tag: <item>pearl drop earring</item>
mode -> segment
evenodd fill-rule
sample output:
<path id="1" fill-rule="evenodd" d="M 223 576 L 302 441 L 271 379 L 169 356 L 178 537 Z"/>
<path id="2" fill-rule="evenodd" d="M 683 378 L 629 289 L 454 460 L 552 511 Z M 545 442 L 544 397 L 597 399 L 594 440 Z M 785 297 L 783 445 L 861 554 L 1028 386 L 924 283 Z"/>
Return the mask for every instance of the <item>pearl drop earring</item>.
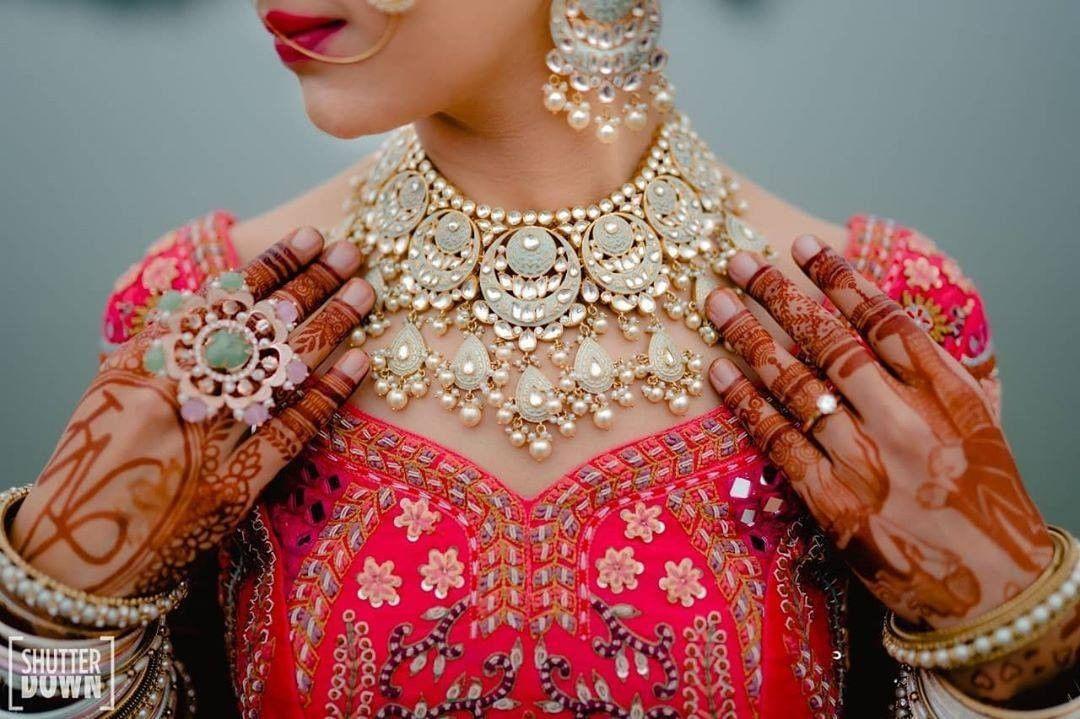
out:
<path id="1" fill-rule="evenodd" d="M 623 126 L 632 131 L 641 131 L 648 125 L 650 108 L 664 114 L 674 106 L 674 89 L 662 74 L 667 58 L 667 53 L 657 46 L 661 24 L 660 0 L 552 0 L 550 18 L 551 35 L 555 46 L 547 55 L 547 64 L 553 74 L 543 88 L 544 106 L 554 114 L 565 113 L 568 124 L 579 132 L 594 124 L 597 138 L 604 143 L 615 142 Z M 621 93 L 626 98 L 620 110 L 614 106 Z M 641 95 L 642 90 L 651 95 L 651 102 L 646 102 Z"/>

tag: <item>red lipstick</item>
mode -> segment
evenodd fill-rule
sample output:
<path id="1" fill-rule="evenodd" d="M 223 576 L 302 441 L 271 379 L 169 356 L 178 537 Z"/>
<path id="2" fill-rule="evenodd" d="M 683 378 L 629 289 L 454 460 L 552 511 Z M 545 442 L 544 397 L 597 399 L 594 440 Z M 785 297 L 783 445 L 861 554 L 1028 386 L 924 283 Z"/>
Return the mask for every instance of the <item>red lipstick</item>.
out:
<path id="1" fill-rule="evenodd" d="M 283 35 L 298 46 L 313 52 L 320 52 L 331 38 L 346 26 L 346 22 L 342 18 L 303 16 L 281 11 L 270 11 L 264 19 L 267 29 L 276 35 Z M 310 58 L 276 37 L 275 48 L 283 62 L 290 64 L 303 61 Z"/>

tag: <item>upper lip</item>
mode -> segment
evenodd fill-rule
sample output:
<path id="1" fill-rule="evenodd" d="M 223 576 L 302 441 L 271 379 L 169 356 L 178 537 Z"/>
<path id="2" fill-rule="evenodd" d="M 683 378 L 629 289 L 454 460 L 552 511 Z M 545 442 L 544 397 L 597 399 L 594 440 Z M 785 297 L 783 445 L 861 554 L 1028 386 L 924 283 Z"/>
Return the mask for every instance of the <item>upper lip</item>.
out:
<path id="1" fill-rule="evenodd" d="M 264 21 L 270 28 L 287 37 L 293 37 L 318 28 L 334 26 L 344 23 L 340 18 L 303 16 L 281 11 L 271 11 L 265 16 Z"/>

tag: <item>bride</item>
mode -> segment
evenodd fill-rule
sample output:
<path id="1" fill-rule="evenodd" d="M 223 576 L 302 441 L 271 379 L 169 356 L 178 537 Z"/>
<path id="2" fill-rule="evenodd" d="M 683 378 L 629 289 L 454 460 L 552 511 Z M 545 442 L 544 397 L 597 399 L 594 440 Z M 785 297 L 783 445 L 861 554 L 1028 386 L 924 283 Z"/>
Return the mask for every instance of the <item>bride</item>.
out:
<path id="1" fill-rule="evenodd" d="M 216 211 L 162 237 L 119 282 L 105 310 L 104 335 L 112 347 L 36 483 L 0 497 L 0 607 L 9 640 L 74 646 L 107 631 L 127 650 L 117 713 L 297 717 L 838 717 L 1080 716 L 1069 695 L 1080 641 L 1080 547 L 1069 533 L 1045 524 L 1026 492 L 997 418 L 994 357 L 980 295 L 952 260 L 912 228 L 863 214 L 840 227 L 807 215 L 732 172 L 697 136 L 664 75 L 660 0 L 257 0 L 257 11 L 282 61 L 298 76 L 311 122 L 337 138 L 392 132 L 378 153 L 288 203 L 249 220 Z M 65 716 L 98 716 L 98 705 L 49 707 Z M 214 690 L 223 653 L 232 696 Z M 212 560 L 218 589 L 191 576 Z"/>

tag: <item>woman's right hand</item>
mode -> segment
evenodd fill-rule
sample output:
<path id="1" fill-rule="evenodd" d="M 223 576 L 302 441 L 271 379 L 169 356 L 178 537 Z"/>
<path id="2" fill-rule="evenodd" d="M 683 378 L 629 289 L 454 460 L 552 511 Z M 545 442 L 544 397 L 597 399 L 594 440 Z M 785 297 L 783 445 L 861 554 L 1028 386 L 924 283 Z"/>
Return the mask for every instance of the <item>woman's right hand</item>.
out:
<path id="1" fill-rule="evenodd" d="M 60 582 L 94 593 L 119 596 L 155 592 L 176 583 L 199 553 L 219 545 L 249 510 L 262 489 L 303 449 L 363 379 L 370 364 L 361 350 L 348 350 L 327 372 L 305 384 L 303 394 L 254 431 L 225 411 L 197 424 L 182 419 L 175 380 L 145 371 L 142 361 L 148 347 L 167 330 L 153 322 L 109 357 L 80 401 L 52 457 L 16 514 L 11 531 L 13 546 L 28 562 Z M 314 230 L 303 228 L 263 253 L 241 272 L 256 301 L 267 297 L 295 304 L 298 326 L 287 339 L 297 357 L 315 369 L 338 347 L 373 304 L 373 290 L 364 280 L 350 279 L 362 262 L 357 248 L 343 241 L 324 248 L 323 238 Z"/>

